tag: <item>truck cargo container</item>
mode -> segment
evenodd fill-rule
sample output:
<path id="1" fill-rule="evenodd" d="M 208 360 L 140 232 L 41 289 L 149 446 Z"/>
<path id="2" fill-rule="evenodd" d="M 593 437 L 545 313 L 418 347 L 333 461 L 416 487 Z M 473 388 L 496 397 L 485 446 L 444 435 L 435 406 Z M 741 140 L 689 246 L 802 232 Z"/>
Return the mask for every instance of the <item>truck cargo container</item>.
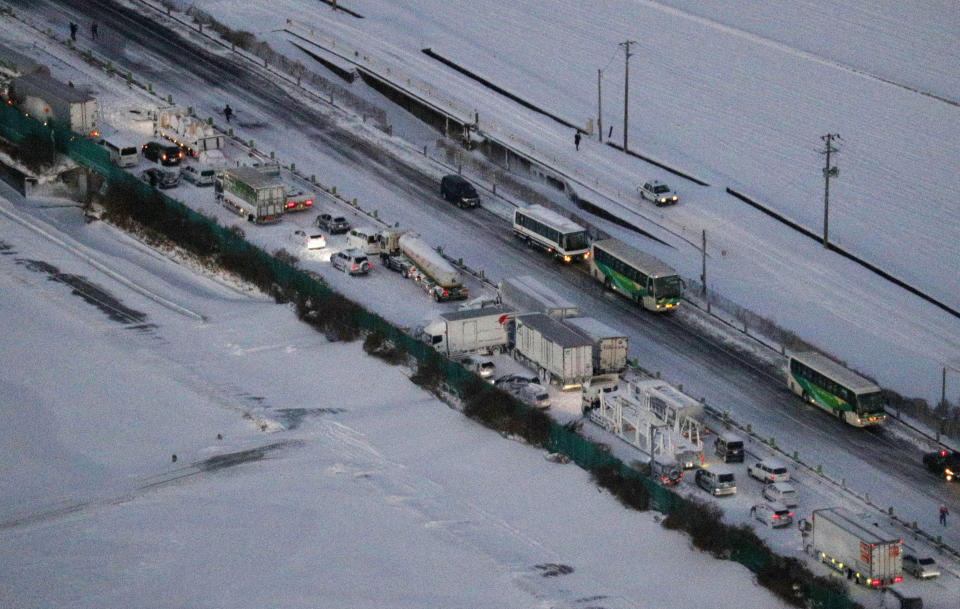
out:
<path id="1" fill-rule="evenodd" d="M 500 306 L 481 309 L 445 312 L 435 320 L 424 326 L 415 329 L 413 333 L 415 337 L 430 345 L 439 352 L 449 355 L 473 352 L 497 353 L 508 350 L 513 343 L 515 312 L 507 307 Z"/>
<path id="2" fill-rule="evenodd" d="M 903 540 L 886 532 L 865 516 L 855 514 L 844 508 L 836 507 L 815 510 L 800 527 L 809 542 L 805 548 L 830 567 L 842 573 L 849 579 L 871 587 L 886 587 L 902 580 Z"/>
<path id="3" fill-rule="evenodd" d="M 72 131 L 85 135 L 95 136 L 99 134 L 99 107 L 97 98 L 84 89 L 65 84 L 53 78 L 43 70 L 25 74 L 9 83 L 8 98 L 18 109 L 42 122 L 52 121 L 67 125 Z"/>
<path id="4" fill-rule="evenodd" d="M 224 207 L 251 222 L 257 224 L 275 223 L 281 221 L 285 199 L 284 187 L 273 178 L 265 175 L 256 168 L 242 166 L 221 171 L 218 175 L 214 185 L 216 198 Z"/>
<path id="5" fill-rule="evenodd" d="M 157 111 L 154 115 L 154 134 L 170 141 L 182 148 L 187 156 L 196 157 L 201 152 L 223 148 L 224 139 L 223 135 L 218 133 L 212 126 L 189 114 L 186 109 L 178 108 L 169 108 Z"/>
<path id="6" fill-rule="evenodd" d="M 517 316 L 517 327 L 515 353 L 521 360 L 529 363 L 536 368 L 541 378 L 555 382 L 564 389 L 575 388 L 593 376 L 592 355 L 592 341 L 560 322 L 543 313 L 530 313 Z"/>
<path id="7" fill-rule="evenodd" d="M 556 319 L 579 316 L 579 310 L 575 304 L 567 300 L 532 276 L 525 275 L 503 281 L 500 287 L 501 298 L 522 313 L 542 312 Z"/>
<path id="8" fill-rule="evenodd" d="M 593 342 L 593 362 L 594 374 L 616 373 L 625 369 L 627 365 L 628 345 L 628 338 L 625 333 L 615 330 L 596 319 L 588 317 L 567 317 L 563 322 L 588 338 Z"/>

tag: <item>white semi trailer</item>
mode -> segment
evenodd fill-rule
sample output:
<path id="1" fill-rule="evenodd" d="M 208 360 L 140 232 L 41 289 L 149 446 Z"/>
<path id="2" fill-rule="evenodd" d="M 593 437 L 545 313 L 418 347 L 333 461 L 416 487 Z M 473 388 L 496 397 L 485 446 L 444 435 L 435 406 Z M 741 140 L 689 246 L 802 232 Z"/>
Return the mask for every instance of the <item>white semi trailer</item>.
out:
<path id="1" fill-rule="evenodd" d="M 592 353 L 593 345 L 591 340 L 544 313 L 531 313 L 517 316 L 517 324 L 515 354 L 519 360 L 536 368 L 541 378 L 555 383 L 564 389 L 576 388 L 593 376 Z"/>
<path id="2" fill-rule="evenodd" d="M 870 587 L 881 588 L 902 581 L 902 566 L 903 544 L 901 539 L 885 531 L 867 518 L 840 507 L 814 510 L 809 518 L 801 525 L 808 542 L 805 548 L 822 562 L 843 574 L 850 580 Z"/>

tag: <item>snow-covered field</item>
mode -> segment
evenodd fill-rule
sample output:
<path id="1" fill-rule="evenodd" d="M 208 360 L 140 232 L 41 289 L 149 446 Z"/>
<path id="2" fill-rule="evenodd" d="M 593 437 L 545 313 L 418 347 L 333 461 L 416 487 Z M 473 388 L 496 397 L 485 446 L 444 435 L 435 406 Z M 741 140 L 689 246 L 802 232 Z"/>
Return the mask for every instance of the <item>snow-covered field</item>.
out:
<path id="1" fill-rule="evenodd" d="M 543 452 L 504 438 L 466 419 L 408 381 L 401 370 L 364 355 L 359 343 L 329 343 L 284 307 L 191 272 L 101 223 L 86 224 L 75 207 L 53 212 L 57 227 L 30 216 L 29 223 L 63 240 L 66 248 L 10 219 L 24 212 L 1 197 L 0 326 L 6 348 L 0 351 L 0 406 L 5 422 L 0 431 L 0 548 L 0 604 L 6 608 L 63 607 L 543 607 L 703 607 L 701 587 L 676 585 L 678 572 L 697 573 L 697 581 L 710 586 L 717 605 L 764 608 L 782 606 L 741 567 L 694 552 L 682 536 L 661 529 L 651 514 L 630 513 L 592 484 L 582 469 L 545 462 Z M 76 276 L 100 287 L 137 319 L 117 321 L 71 292 L 78 284 Z M 201 322 L 131 288 L 131 284 L 204 316 Z M 111 272 L 105 275 L 77 255 L 93 253 Z"/>

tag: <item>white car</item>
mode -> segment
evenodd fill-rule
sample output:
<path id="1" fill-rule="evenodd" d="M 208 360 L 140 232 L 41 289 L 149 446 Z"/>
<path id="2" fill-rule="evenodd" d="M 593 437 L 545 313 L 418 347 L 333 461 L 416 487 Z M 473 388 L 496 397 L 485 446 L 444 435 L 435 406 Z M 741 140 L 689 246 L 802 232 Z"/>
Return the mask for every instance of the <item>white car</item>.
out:
<path id="1" fill-rule="evenodd" d="M 777 461 L 769 459 L 752 462 L 748 467 L 748 473 L 749 475 L 766 484 L 770 484 L 778 482 L 787 482 L 790 478 L 789 472 L 785 465 Z"/>
<path id="2" fill-rule="evenodd" d="M 488 358 L 478 355 L 471 354 L 459 357 L 457 360 L 463 367 L 477 374 L 482 378 L 486 379 L 490 379 L 493 375 L 495 371 L 495 364 Z"/>
<path id="3" fill-rule="evenodd" d="M 797 491 L 790 483 L 784 482 L 775 482 L 764 487 L 762 494 L 765 499 L 778 502 L 783 504 L 789 508 L 798 506 Z"/>
<path id="4" fill-rule="evenodd" d="M 678 203 L 678 195 L 666 184 L 656 180 L 644 183 L 638 190 L 642 198 L 649 200 L 660 206 Z"/>
<path id="5" fill-rule="evenodd" d="M 182 167 L 181 172 L 183 179 L 199 187 L 206 186 L 213 186 L 215 179 L 215 171 L 212 167 L 196 164 L 187 164 Z"/>
<path id="6" fill-rule="evenodd" d="M 537 383 L 528 383 L 507 388 L 506 391 L 516 399 L 529 405 L 539 409 L 545 409 L 549 408 L 551 404 L 551 400 L 546 388 Z"/>
<path id="7" fill-rule="evenodd" d="M 777 502 L 763 502 L 753 506 L 750 510 L 751 515 L 757 519 L 772 528 L 777 528 L 791 525 L 793 521 L 793 513 L 784 504 Z"/>
<path id="8" fill-rule="evenodd" d="M 361 250 L 351 248 L 336 253 L 331 256 L 331 265 L 335 268 L 341 270 L 350 275 L 364 275 L 370 272 L 372 265 L 365 254 Z"/>
<path id="9" fill-rule="evenodd" d="M 311 234 L 301 230 L 296 230 L 293 234 L 293 240 L 297 243 L 304 246 L 307 250 L 317 250 L 326 248 L 326 239 L 323 234 L 315 233 Z"/>
<path id="10" fill-rule="evenodd" d="M 909 554 L 905 554 L 902 558 L 902 567 L 904 571 L 919 579 L 925 579 L 934 578 L 940 576 L 940 572 L 934 559 L 929 557 L 919 557 Z"/>

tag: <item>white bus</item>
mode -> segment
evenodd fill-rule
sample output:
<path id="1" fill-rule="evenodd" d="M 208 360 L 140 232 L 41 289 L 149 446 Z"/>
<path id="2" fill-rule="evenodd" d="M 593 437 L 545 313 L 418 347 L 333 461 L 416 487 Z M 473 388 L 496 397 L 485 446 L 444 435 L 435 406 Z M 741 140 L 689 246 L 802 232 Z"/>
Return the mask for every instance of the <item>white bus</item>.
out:
<path id="1" fill-rule="evenodd" d="M 590 267 L 591 276 L 608 288 L 619 293 L 647 309 L 656 312 L 673 311 L 679 307 L 683 294 L 683 282 L 677 274 L 675 270 L 651 255 L 636 249 L 616 239 L 612 238 L 594 242 L 591 246 Z"/>
<path id="2" fill-rule="evenodd" d="M 793 354 L 789 360 L 789 368 L 787 374 L 787 383 L 790 390 L 803 399 L 835 415 L 842 421 L 856 427 L 877 426 L 886 422 L 885 402 L 882 396 L 880 387 L 856 373 L 820 354 L 812 352 Z"/>
<path id="3" fill-rule="evenodd" d="M 583 227 L 551 210 L 539 205 L 532 205 L 525 208 L 519 208 L 514 211 L 513 226 L 514 234 L 531 246 L 545 250 L 564 262 L 569 262 L 588 259 L 590 255 L 586 231 Z"/>

